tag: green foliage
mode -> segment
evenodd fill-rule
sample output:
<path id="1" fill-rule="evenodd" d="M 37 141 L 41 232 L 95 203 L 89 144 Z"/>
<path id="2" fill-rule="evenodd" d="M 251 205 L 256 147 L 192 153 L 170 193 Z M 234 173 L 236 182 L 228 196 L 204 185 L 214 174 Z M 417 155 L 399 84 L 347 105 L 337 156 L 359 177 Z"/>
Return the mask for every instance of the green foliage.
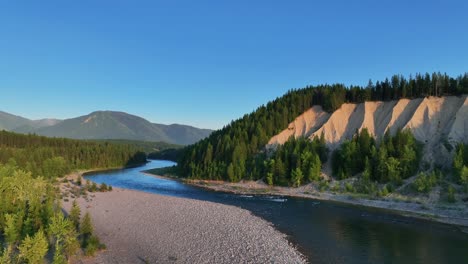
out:
<path id="1" fill-rule="evenodd" d="M 269 172 L 268 172 L 266 176 L 266 183 L 271 186 L 273 185 L 273 173 Z"/>
<path id="2" fill-rule="evenodd" d="M 94 230 L 93 227 L 91 220 L 90 214 L 87 211 L 83 218 L 81 225 L 80 231 L 82 236 L 85 237 L 90 237 L 93 233 Z"/>
<path id="3" fill-rule="evenodd" d="M 79 230 L 80 224 L 80 222 L 81 210 L 76 201 L 75 199 L 72 204 L 72 209 L 71 207 L 69 218 L 73 223 L 76 229 Z"/>
<path id="4" fill-rule="evenodd" d="M 19 237 L 20 237 L 20 233 L 17 227 L 18 219 L 17 215 L 13 214 L 7 214 L 6 213 L 5 218 L 4 236 L 6 242 L 11 245 L 18 241 Z"/>
<path id="5" fill-rule="evenodd" d="M 0 131 L 0 163 L 7 163 L 13 159 L 15 165 L 29 171 L 35 176 L 42 176 L 46 178 L 55 178 L 66 174 L 75 169 L 103 168 L 129 166 L 146 162 L 146 155 L 133 146 L 118 144 L 101 143 L 58 138 L 49 138 L 33 135 L 23 135 L 4 131 Z"/>
<path id="6" fill-rule="evenodd" d="M 258 163 L 263 163 L 262 159 L 256 158 L 264 149 L 270 138 L 288 127 L 289 123 L 312 106 L 321 105 L 325 111 L 332 112 L 337 109 L 345 102 L 359 103 L 371 100 L 381 100 L 385 101 L 406 98 L 446 95 L 459 95 L 468 92 L 468 73 L 455 78 L 439 73 L 427 74 L 417 74 L 413 77 L 407 78 L 397 75 L 383 81 L 374 83 L 370 82 L 366 87 L 354 86 L 347 87 L 341 84 L 311 86 L 301 89 L 292 90 L 283 96 L 258 108 L 255 112 L 247 114 L 218 131 L 213 132 L 209 137 L 183 149 L 178 160 L 179 171 L 183 177 L 218 180 L 225 180 L 236 181 L 242 179 L 261 179 L 267 175 L 258 170 Z M 409 162 L 400 164 L 402 179 L 411 174 L 413 167 L 411 153 L 406 153 Z M 362 164 L 351 165 L 349 175 L 359 169 Z M 347 171 L 340 172 L 336 174 L 344 174 L 344 178 L 349 177 Z M 234 167 L 232 171 L 226 168 L 232 163 Z M 210 154 L 213 149 L 213 157 L 209 159 Z M 236 148 L 240 155 L 235 155 Z M 235 175 L 227 175 L 231 171 Z"/>
<path id="7" fill-rule="evenodd" d="M 348 192 L 352 193 L 356 191 L 354 187 L 351 183 L 347 182 L 346 184 L 345 182 L 345 188 L 346 192 Z"/>
<path id="8" fill-rule="evenodd" d="M 411 176 L 418 170 L 421 154 L 421 148 L 409 131 L 397 131 L 393 137 L 387 132 L 378 147 L 375 141 L 364 127 L 361 132 L 356 134 L 351 140 L 345 142 L 333 153 L 332 160 L 332 167 L 334 176 L 340 179 L 348 178 L 362 172 L 362 177 L 366 177 L 366 183 L 371 180 L 376 180 L 382 182 L 391 182 L 400 185 L 402 180 Z"/>
<path id="9" fill-rule="evenodd" d="M 135 140 L 117 139 L 100 139 L 96 140 L 89 140 L 92 141 L 103 143 L 118 144 L 127 146 L 131 146 L 139 150 L 148 154 L 148 158 L 150 158 L 150 154 L 153 153 L 159 153 L 163 151 L 170 150 L 175 150 L 180 149 L 183 147 L 181 145 L 173 144 L 165 142 L 159 141 L 160 142 L 146 141 Z"/>
<path id="10" fill-rule="evenodd" d="M 302 172 L 301 168 L 297 167 L 291 173 L 291 182 L 293 187 L 298 187 L 300 186 L 302 182 L 304 177 Z"/>
<path id="11" fill-rule="evenodd" d="M 49 246 L 44 232 L 41 230 L 32 237 L 28 236 L 24 239 L 19 247 L 19 253 L 20 258 L 24 260 L 28 263 L 34 264 L 43 262 L 43 260 L 48 251 Z"/>
<path id="12" fill-rule="evenodd" d="M 317 138 L 311 141 L 307 139 L 301 138 L 296 139 L 292 136 L 285 144 L 278 146 L 274 152 L 270 153 L 269 157 L 262 155 L 257 156 L 257 159 L 261 161 L 256 163 L 255 170 L 263 175 L 266 175 L 266 182 L 268 183 L 286 186 L 289 185 L 297 187 L 308 181 L 310 182 L 319 180 L 322 162 L 319 157 L 321 153 L 326 160 L 326 152 L 327 150 L 324 143 Z"/>
<path id="13" fill-rule="evenodd" d="M 384 185 L 380 191 L 378 192 L 378 196 L 384 197 L 388 195 L 389 193 L 389 189 L 388 191 L 387 185 Z"/>
<path id="14" fill-rule="evenodd" d="M 178 147 L 179 148 L 172 148 L 161 150 L 154 152 L 152 152 L 148 154 L 148 159 L 171 160 L 170 161 L 178 162 L 177 161 L 180 156 L 182 152 L 182 149 Z"/>
<path id="15" fill-rule="evenodd" d="M 97 192 L 98 190 L 97 184 L 95 182 L 91 182 L 93 183 L 87 184 L 87 190 L 90 192 Z"/>
<path id="16" fill-rule="evenodd" d="M 16 263 L 15 258 L 13 251 L 13 247 L 6 247 L 8 248 L 4 248 L 2 255 L 0 257 L 0 264 L 9 264 Z"/>
<path id="17" fill-rule="evenodd" d="M 468 144 L 461 144 L 461 143 L 457 145 L 454 158 L 453 161 L 453 171 L 457 182 L 463 185 L 464 185 L 468 184 Z"/>
<path id="18" fill-rule="evenodd" d="M 93 256 L 97 250 L 106 249 L 105 245 L 101 243 L 98 237 L 93 234 L 94 231 L 90 216 L 88 212 L 84 215 L 80 229 L 82 241 L 82 247 L 84 248 L 86 256 Z"/>
<path id="19" fill-rule="evenodd" d="M 102 183 L 99 188 L 99 191 L 104 192 L 108 191 L 108 187 L 107 184 L 103 183 Z"/>
<path id="20" fill-rule="evenodd" d="M 319 187 L 318 187 L 321 192 L 325 191 L 329 189 L 329 182 L 324 180 L 323 180 L 319 182 Z"/>
<path id="21" fill-rule="evenodd" d="M 52 264 L 67 264 L 68 262 L 65 255 L 60 247 L 57 247 L 54 252 Z"/>
<path id="22" fill-rule="evenodd" d="M 434 187 L 438 184 L 439 180 L 435 172 L 433 172 L 430 174 L 420 173 L 415 180 L 412 185 L 414 189 L 418 192 L 423 193 L 429 193 L 432 189 Z"/>
<path id="23" fill-rule="evenodd" d="M 121 146 L 116 147 L 105 143 L 94 143 L 63 139 L 50 139 L 33 135 L 24 136 L 2 131 L 0 135 L 0 161 L 7 162 L 5 166 L 0 164 L 0 238 L 6 247 L 2 251 L 0 263 L 40 263 L 49 248 L 53 254 L 53 263 L 67 263 L 69 257 L 79 249 L 77 228 L 79 221 L 79 209 L 74 203 L 69 220 L 61 212 L 55 187 L 48 178 L 53 178 L 63 175 L 72 169 L 82 168 L 87 169 L 102 166 L 126 165 L 145 160 L 136 150 Z M 83 162 L 76 162 L 81 156 L 86 157 Z M 33 173 L 24 171 L 18 168 L 34 171 Z M 45 239 L 44 229 L 49 239 Z M 110 186 L 105 186 L 108 191 Z M 111 153 L 111 157 L 105 156 Z M 46 177 L 38 176 L 42 174 Z"/>
<path id="24" fill-rule="evenodd" d="M 4 251 L 3 261 L 14 259 L 15 252 L 19 252 L 19 258 L 23 261 L 31 263 L 38 263 L 36 259 L 42 259 L 48 248 L 53 248 L 56 252 L 58 247 L 63 249 L 65 256 L 72 254 L 78 249 L 77 238 L 77 234 L 74 226 L 71 221 L 65 218 L 59 208 L 54 187 L 52 184 L 41 177 L 33 178 L 31 173 L 27 173 L 16 168 L 11 165 L 0 166 L 0 201 L 0 228 L 1 232 L 0 236 L 4 236 L 8 244 L 8 249 Z M 43 230 L 47 230 L 47 234 L 51 239 L 51 246 L 49 246 L 48 241 L 44 236 Z"/>
<path id="25" fill-rule="evenodd" d="M 99 238 L 97 236 L 91 235 L 88 240 L 87 238 L 85 249 L 85 255 L 90 256 L 94 256 L 96 252 L 96 251 L 101 250 L 106 248 L 106 246 L 100 242 Z"/>
<path id="26" fill-rule="evenodd" d="M 67 257 L 71 256 L 79 247 L 77 237 L 78 235 L 73 222 L 69 219 L 65 218 L 61 212 L 58 212 L 52 217 L 51 222 L 48 228 L 48 232 L 49 236 L 55 243 L 55 251 L 57 255 L 63 255 Z M 55 260 L 55 254 L 54 257 Z"/>

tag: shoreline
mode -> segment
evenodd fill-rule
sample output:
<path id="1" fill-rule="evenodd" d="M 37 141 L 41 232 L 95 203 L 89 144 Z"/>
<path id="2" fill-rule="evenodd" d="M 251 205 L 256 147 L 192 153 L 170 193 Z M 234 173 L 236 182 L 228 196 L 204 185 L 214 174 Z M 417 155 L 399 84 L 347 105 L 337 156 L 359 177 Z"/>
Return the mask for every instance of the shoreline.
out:
<path id="1" fill-rule="evenodd" d="M 142 171 L 144 174 L 165 179 L 177 180 L 189 185 L 205 189 L 210 191 L 223 192 L 239 195 L 270 195 L 335 202 L 341 204 L 380 210 L 407 217 L 425 220 L 432 222 L 450 225 L 457 227 L 464 233 L 468 233 L 468 210 L 467 206 L 463 204 L 451 205 L 418 203 L 413 201 L 404 200 L 405 197 L 396 198 L 391 196 L 387 198 L 371 199 L 359 195 L 343 193 L 334 193 L 329 191 L 323 192 L 318 191 L 310 184 L 305 185 L 297 188 L 274 186 L 269 186 L 262 182 L 254 181 L 242 181 L 238 183 L 232 183 L 220 181 L 198 180 L 191 180 L 183 179 L 171 176 L 157 175 L 151 173 L 147 171 Z"/>
<path id="2" fill-rule="evenodd" d="M 147 193 L 142 191 L 131 190 L 114 187 L 112 191 L 88 193 L 88 197 L 75 197 L 80 207 L 82 217 L 87 211 L 91 214 L 93 225 L 97 234 L 103 243 L 107 246 L 106 250 L 98 252 L 95 257 L 76 258 L 74 263 L 230 263 L 234 262 L 253 263 L 285 263 L 291 261 L 295 263 L 307 263 L 307 257 L 301 253 L 297 247 L 289 241 L 288 236 L 279 231 L 269 222 L 255 215 L 250 211 L 234 206 L 205 201 Z M 59 183 L 65 192 L 65 185 L 83 175 L 83 171 L 72 173 L 66 176 L 67 183 Z M 69 213 L 73 199 L 68 200 L 62 199 L 62 208 Z"/>

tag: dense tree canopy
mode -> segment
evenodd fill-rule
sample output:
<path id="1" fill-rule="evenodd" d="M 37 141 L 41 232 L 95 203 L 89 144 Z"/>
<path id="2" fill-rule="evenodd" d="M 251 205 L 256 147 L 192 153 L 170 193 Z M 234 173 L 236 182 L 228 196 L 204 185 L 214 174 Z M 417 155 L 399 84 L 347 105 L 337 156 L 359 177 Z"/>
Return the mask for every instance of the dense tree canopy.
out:
<path id="1" fill-rule="evenodd" d="M 23 135 L 4 131 L 0 131 L 0 163 L 5 163 L 12 162 L 22 168 L 33 173 L 33 175 L 39 175 L 48 178 L 53 178 L 64 175 L 74 169 L 104 168 L 129 166 L 146 162 L 146 156 L 143 152 L 139 152 L 137 148 L 130 145 L 92 142 L 59 138 L 50 138 L 33 135 Z"/>
<path id="2" fill-rule="evenodd" d="M 296 117 L 314 105 L 321 105 L 325 111 L 332 112 L 337 109 L 344 103 L 359 103 L 371 100 L 381 100 L 385 101 L 403 98 L 413 98 L 427 96 L 458 95 L 468 93 L 468 73 L 455 78 L 439 73 L 425 73 L 405 78 L 398 74 L 389 79 L 374 83 L 370 81 L 366 87 L 356 86 L 347 86 L 340 84 L 311 86 L 301 89 L 291 91 L 264 106 L 259 107 L 256 111 L 237 120 L 222 129 L 215 132 L 209 137 L 193 145 L 187 147 L 182 150 L 178 162 L 178 169 L 181 176 L 195 178 L 236 181 L 243 179 L 259 179 L 265 176 L 257 168 L 264 162 L 257 157 L 264 149 L 270 138 L 287 127 Z M 396 160 L 391 159 L 389 163 L 391 169 L 397 166 Z M 350 168 L 354 171 L 358 168 Z"/>
<path id="3" fill-rule="evenodd" d="M 358 133 L 350 140 L 343 143 L 333 154 L 332 161 L 333 173 L 337 178 L 342 179 L 352 176 L 362 172 L 370 176 L 370 179 L 381 182 L 387 182 L 400 183 L 402 180 L 414 175 L 418 171 L 421 154 L 421 147 L 410 131 L 398 131 L 393 137 L 387 132 L 378 146 L 375 141 L 369 133 L 367 129 L 364 129 Z"/>
<path id="4" fill-rule="evenodd" d="M 324 138 L 315 138 L 312 140 L 301 138 L 296 139 L 292 137 L 283 145 L 278 147 L 270 157 L 260 157 L 264 160 L 263 167 L 259 168 L 261 175 L 265 175 L 265 181 L 270 185 L 279 185 L 288 186 L 286 185 L 297 187 L 307 182 L 312 182 L 318 180 L 320 177 L 322 163 L 326 162 L 328 149 L 326 148 Z"/>

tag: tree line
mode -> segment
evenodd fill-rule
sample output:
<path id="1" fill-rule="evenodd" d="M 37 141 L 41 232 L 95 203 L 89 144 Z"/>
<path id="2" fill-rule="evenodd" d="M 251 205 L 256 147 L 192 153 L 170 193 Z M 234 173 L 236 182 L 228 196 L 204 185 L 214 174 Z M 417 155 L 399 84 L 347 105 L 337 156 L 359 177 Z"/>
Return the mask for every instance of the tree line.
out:
<path id="1" fill-rule="evenodd" d="M 4 131 L 0 131 L 0 163 L 13 163 L 35 175 L 39 175 L 48 178 L 56 178 L 76 169 L 103 168 L 130 166 L 146 162 L 146 154 L 142 152 L 136 147 L 124 144 L 113 144 L 106 142 L 96 142 L 76 140 L 61 138 L 50 138 L 34 135 L 25 135 Z"/>
<path id="2" fill-rule="evenodd" d="M 339 108 L 343 103 L 360 103 L 371 100 L 380 100 L 384 101 L 428 96 L 457 95 L 468 93 L 468 73 L 455 77 L 450 77 L 446 74 L 436 73 L 431 74 L 427 73 L 413 76 L 406 78 L 400 75 L 395 75 L 391 78 L 375 82 L 369 81 L 368 86 L 346 86 L 342 84 L 308 86 L 302 89 L 291 90 L 283 96 L 274 100 L 224 127 L 220 130 L 213 132 L 209 137 L 183 149 L 179 155 L 178 164 L 178 172 L 183 177 L 231 181 L 238 181 L 242 179 L 258 180 L 265 176 L 259 168 L 263 162 L 260 158 L 269 139 L 284 129 L 298 116 L 314 105 L 321 105 L 325 111 L 332 112 Z"/>

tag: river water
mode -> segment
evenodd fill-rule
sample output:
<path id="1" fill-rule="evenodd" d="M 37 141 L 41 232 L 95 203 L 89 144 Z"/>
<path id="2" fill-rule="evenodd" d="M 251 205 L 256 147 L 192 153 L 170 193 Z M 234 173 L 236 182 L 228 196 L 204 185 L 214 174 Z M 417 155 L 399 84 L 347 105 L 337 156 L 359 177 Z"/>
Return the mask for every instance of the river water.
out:
<path id="1" fill-rule="evenodd" d="M 234 205 L 248 210 L 272 223 L 280 231 L 288 235 L 291 242 L 295 244 L 302 253 L 306 255 L 311 263 L 458 263 L 463 264 L 468 262 L 468 235 L 451 226 L 400 216 L 383 211 L 331 202 L 273 196 L 246 196 L 215 192 L 187 185 L 174 180 L 157 178 L 144 174 L 140 171 L 175 165 L 169 161 L 153 160 L 143 166 L 135 168 L 95 173 L 85 177 L 97 183 L 104 183 L 117 187 L 158 194 L 210 201 L 225 204 Z"/>

